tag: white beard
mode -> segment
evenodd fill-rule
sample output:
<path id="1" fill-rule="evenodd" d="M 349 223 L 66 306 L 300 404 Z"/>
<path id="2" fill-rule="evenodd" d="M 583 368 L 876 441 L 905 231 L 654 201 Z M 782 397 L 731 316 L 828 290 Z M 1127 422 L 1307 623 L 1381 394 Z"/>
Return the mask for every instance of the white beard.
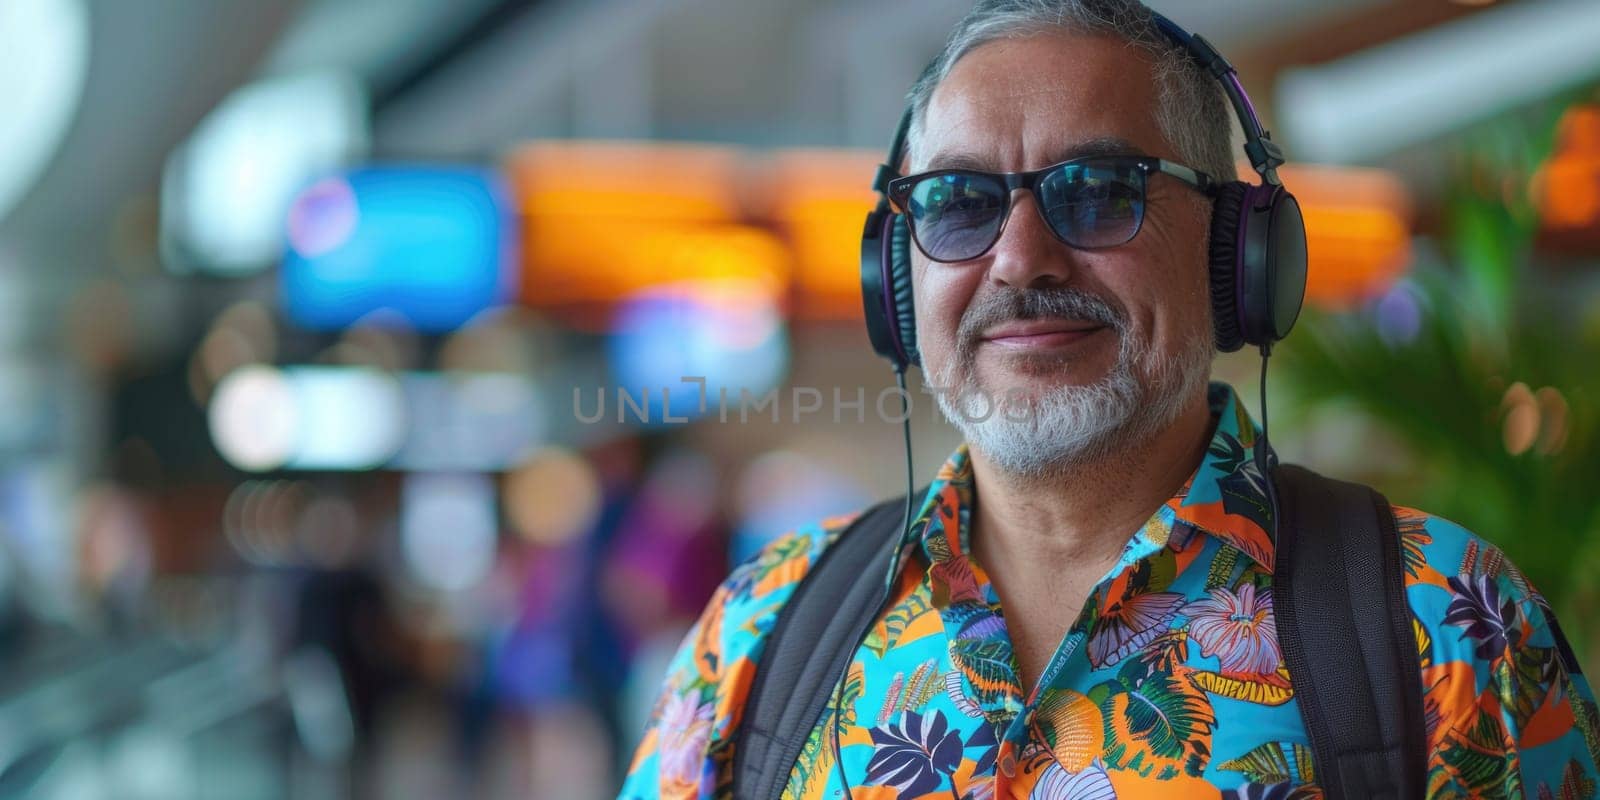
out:
<path id="1" fill-rule="evenodd" d="M 1072 467 L 1102 459 L 1119 449 L 1140 444 L 1173 423 L 1209 379 L 1214 347 L 1209 337 L 1199 337 L 1177 354 L 1148 365 L 1149 385 L 1141 385 L 1135 371 L 1138 354 L 1151 351 L 1123 334 L 1117 362 L 1106 376 L 1091 384 L 1055 386 L 1034 399 L 984 392 L 970 371 L 949 389 L 935 394 L 942 413 L 961 432 L 968 443 L 1003 471 L 1022 477 L 1043 477 L 1061 475 Z"/>

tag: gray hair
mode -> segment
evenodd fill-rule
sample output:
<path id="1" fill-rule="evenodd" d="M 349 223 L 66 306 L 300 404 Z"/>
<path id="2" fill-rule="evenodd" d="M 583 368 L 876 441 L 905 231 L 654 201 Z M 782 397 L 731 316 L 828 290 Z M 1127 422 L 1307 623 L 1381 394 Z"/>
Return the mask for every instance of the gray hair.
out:
<path id="1" fill-rule="evenodd" d="M 933 92 L 960 59 L 984 43 L 1061 30 L 1114 37 L 1144 50 L 1153 63 L 1157 92 L 1156 123 L 1182 161 L 1220 180 L 1236 180 L 1232 134 L 1233 116 L 1219 82 L 1192 60 L 1185 49 L 1168 38 L 1154 23 L 1152 12 L 1137 0 L 980 0 L 954 29 L 942 51 L 911 89 L 908 96 L 912 117 L 907 144 L 913 154 L 924 133 L 923 125 Z"/>

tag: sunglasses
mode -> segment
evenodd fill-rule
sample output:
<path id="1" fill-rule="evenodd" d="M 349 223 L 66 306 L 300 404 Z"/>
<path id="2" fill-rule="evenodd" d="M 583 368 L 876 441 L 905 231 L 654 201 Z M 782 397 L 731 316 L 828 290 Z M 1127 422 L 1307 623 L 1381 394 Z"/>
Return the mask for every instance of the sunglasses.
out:
<path id="1" fill-rule="evenodd" d="M 906 215 L 913 240 L 926 257 L 939 262 L 967 261 L 983 255 L 998 241 L 1013 204 L 1012 197 L 1017 188 L 1030 191 L 1049 230 L 1064 243 L 1078 249 L 1102 249 L 1122 245 L 1133 239 L 1140 229 L 1145 214 L 1147 178 L 1156 173 L 1166 174 L 1210 195 L 1215 184 L 1209 175 L 1180 164 L 1151 157 L 1129 155 L 1082 157 L 1028 172 L 994 173 L 963 169 L 945 169 L 897 178 L 889 183 L 887 194 L 896 211 Z"/>

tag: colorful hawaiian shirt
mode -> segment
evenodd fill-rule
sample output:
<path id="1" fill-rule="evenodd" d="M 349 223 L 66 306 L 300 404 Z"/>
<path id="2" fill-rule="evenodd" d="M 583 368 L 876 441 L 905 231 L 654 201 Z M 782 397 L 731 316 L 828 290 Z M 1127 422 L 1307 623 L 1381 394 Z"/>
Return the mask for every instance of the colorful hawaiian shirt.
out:
<path id="1" fill-rule="evenodd" d="M 1130 538 L 1117 565 L 1101 580 L 1032 691 L 1021 684 L 997 593 L 968 546 L 974 475 L 964 447 L 951 456 L 930 488 L 910 534 L 920 541 L 894 583 L 892 601 L 872 628 L 792 771 L 784 798 L 838 798 L 842 779 L 856 800 L 899 798 L 1320 798 L 1307 734 L 1274 629 L 1270 507 L 1252 453 L 1256 430 L 1230 387 L 1214 383 L 1209 394 L 1216 428 L 1208 454 L 1185 486 Z M 1423 680 L 1430 749 L 1427 779 L 1430 797 L 1594 798 L 1600 778 L 1600 711 L 1544 600 L 1498 549 L 1448 521 L 1396 506 Z M 780 606 L 848 520 L 831 520 L 777 541 L 725 580 L 676 656 L 621 795 L 625 798 L 729 798 L 733 741 L 762 644 Z M 835 730 L 843 764 L 834 761 Z"/>

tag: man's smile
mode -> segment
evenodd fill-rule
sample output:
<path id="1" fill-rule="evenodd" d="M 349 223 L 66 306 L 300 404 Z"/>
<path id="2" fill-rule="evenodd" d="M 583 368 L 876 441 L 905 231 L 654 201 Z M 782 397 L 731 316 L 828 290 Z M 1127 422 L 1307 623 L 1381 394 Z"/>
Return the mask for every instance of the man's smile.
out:
<path id="1" fill-rule="evenodd" d="M 1032 319 L 1003 323 L 985 331 L 981 338 L 981 344 L 989 344 L 1014 352 L 1036 352 L 1071 347 L 1092 338 L 1100 332 L 1109 330 L 1105 325 L 1090 321 L 1059 319 Z"/>

